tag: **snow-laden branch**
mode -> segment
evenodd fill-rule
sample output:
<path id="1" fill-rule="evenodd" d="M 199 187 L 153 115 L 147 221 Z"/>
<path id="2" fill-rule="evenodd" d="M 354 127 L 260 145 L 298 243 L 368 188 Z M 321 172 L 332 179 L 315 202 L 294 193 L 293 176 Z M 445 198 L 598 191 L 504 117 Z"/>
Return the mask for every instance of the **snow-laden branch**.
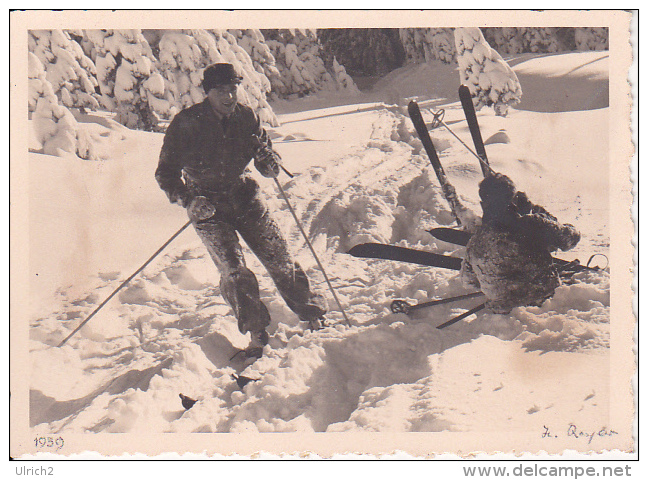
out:
<path id="1" fill-rule="evenodd" d="M 490 47 L 479 28 L 455 28 L 455 40 L 460 76 L 460 82 L 469 88 L 477 110 L 484 106 L 492 106 L 497 115 L 505 116 L 510 106 L 519 102 L 522 94 L 520 83 L 515 73 L 495 50 Z"/>

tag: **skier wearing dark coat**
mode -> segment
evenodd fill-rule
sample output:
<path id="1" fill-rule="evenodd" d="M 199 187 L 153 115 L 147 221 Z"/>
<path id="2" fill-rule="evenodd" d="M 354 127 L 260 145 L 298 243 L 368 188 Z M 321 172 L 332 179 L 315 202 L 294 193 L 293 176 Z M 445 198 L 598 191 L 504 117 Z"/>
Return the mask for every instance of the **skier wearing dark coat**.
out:
<path id="1" fill-rule="evenodd" d="M 155 177 L 171 201 L 187 208 L 189 217 L 221 274 L 220 285 L 221 293 L 233 310 L 241 333 L 251 332 L 251 342 L 247 350 L 248 356 L 260 356 L 264 345 L 269 341 L 266 329 L 270 322 L 269 312 L 260 299 L 258 282 L 253 272 L 247 268 L 237 232 L 263 264 L 289 307 L 313 329 L 319 328 L 325 311 L 322 297 L 312 292 L 306 275 L 298 263 L 294 261 L 288 251 L 286 242 L 261 197 L 259 185 L 251 176 L 247 167 L 252 158 L 259 172 L 266 177 L 277 177 L 280 166 L 280 158 L 272 148 L 272 144 L 257 115 L 248 107 L 237 103 L 237 87 L 242 79 L 231 64 L 215 64 L 205 70 L 202 84 L 207 96 L 206 100 L 177 113 L 166 132 Z"/>
<path id="2" fill-rule="evenodd" d="M 559 223 L 556 218 L 540 206 L 532 204 L 523 192 L 517 192 L 514 183 L 505 175 L 495 173 L 485 178 L 480 184 L 479 192 L 483 211 L 482 222 L 469 241 L 461 272 L 464 283 L 480 288 L 487 298 L 486 306 L 495 313 L 507 313 L 517 306 L 538 305 L 551 296 L 561 283 L 558 271 L 550 253 L 559 249 L 565 251 L 574 247 L 580 241 L 580 234 L 572 225 Z"/>

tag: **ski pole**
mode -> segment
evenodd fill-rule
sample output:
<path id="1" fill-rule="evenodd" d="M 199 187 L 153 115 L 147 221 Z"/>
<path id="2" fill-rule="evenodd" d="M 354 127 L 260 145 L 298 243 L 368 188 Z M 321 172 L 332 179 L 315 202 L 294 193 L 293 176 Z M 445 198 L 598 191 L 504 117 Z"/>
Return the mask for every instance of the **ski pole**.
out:
<path id="1" fill-rule="evenodd" d="M 340 309 L 347 326 L 351 326 L 350 322 L 340 301 L 326 273 L 324 268 L 317 255 L 309 239 L 298 218 L 281 185 L 276 177 L 273 178 L 279 191 L 295 221 L 299 230 L 304 238 L 306 243 L 323 275 L 326 282 L 337 304 Z"/>
<path id="2" fill-rule="evenodd" d="M 410 311 L 442 304 L 450 303 L 465 299 L 477 297 L 485 295 L 481 292 L 475 292 L 471 293 L 456 296 L 435 300 L 425 302 L 412 305 L 403 300 L 396 300 L 392 301 L 390 308 L 393 313 L 403 313 L 408 314 Z"/>
<path id="3" fill-rule="evenodd" d="M 294 175 L 289 171 L 282 165 L 280 165 L 281 169 L 291 178 L 294 178 Z"/>
<path id="4" fill-rule="evenodd" d="M 151 257 L 130 276 L 115 289 L 92 313 L 73 331 L 62 341 L 59 343 L 58 347 L 61 347 L 77 332 L 94 317 L 97 312 L 102 308 L 127 284 L 138 274 L 178 236 L 191 224 L 191 220 L 185 224 L 162 245 Z"/>
<path id="5" fill-rule="evenodd" d="M 457 316 L 438 326 L 437 325 L 437 329 L 442 329 L 455 323 L 485 308 L 485 304 L 481 304 Z"/>
<path id="6" fill-rule="evenodd" d="M 265 141 L 262 141 L 258 135 L 254 134 L 251 138 L 253 144 L 257 149 L 262 148 L 265 146 Z M 294 175 L 290 172 L 282 165 L 280 163 L 280 167 L 290 178 L 294 178 Z M 275 142 L 278 143 L 286 143 L 284 142 Z"/>
<path id="7" fill-rule="evenodd" d="M 461 138 L 457 136 L 454 132 L 443 120 L 444 115 L 445 113 L 444 109 L 440 109 L 437 113 L 432 112 L 434 117 L 433 124 L 433 128 L 438 125 L 441 125 L 449 131 L 466 149 L 478 159 L 483 169 L 485 167 L 491 174 L 495 173 L 488 163 L 464 142 Z"/>

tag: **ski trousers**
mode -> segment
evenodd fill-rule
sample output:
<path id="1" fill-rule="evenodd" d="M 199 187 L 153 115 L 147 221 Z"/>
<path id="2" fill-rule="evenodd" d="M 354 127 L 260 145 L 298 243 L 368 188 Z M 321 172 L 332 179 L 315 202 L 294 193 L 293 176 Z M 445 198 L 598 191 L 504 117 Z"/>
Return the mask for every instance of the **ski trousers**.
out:
<path id="1" fill-rule="evenodd" d="M 220 284 L 221 294 L 232 309 L 238 321 L 238 328 L 243 333 L 265 329 L 270 323 L 270 316 L 267 308 L 260 299 L 259 285 L 255 274 L 247 267 L 237 232 L 260 261 L 268 272 L 289 308 L 298 315 L 301 320 L 308 321 L 323 316 L 326 312 L 324 298 L 311 290 L 307 276 L 299 264 L 293 260 L 278 226 L 270 215 L 267 207 L 260 196 L 258 185 L 255 184 L 251 193 L 249 188 L 224 198 L 220 196 L 201 193 L 207 197 L 217 209 L 215 215 L 208 220 L 193 222 L 194 227 L 207 249 L 221 275 Z"/>

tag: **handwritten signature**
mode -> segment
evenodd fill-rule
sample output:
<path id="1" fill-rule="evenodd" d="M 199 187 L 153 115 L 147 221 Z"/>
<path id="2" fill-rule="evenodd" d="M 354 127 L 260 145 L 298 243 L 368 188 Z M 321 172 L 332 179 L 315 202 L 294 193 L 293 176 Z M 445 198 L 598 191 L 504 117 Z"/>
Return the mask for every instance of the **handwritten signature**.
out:
<path id="1" fill-rule="evenodd" d="M 605 426 L 597 430 L 585 430 L 581 429 L 574 424 L 569 424 L 566 432 L 566 436 L 569 437 L 579 438 L 587 440 L 587 444 L 591 444 L 591 443 L 595 437 L 610 437 L 618 434 L 619 433 Z M 558 438 L 558 435 L 552 433 L 547 426 L 543 425 L 544 432 L 543 430 L 541 437 L 544 438 Z"/>

